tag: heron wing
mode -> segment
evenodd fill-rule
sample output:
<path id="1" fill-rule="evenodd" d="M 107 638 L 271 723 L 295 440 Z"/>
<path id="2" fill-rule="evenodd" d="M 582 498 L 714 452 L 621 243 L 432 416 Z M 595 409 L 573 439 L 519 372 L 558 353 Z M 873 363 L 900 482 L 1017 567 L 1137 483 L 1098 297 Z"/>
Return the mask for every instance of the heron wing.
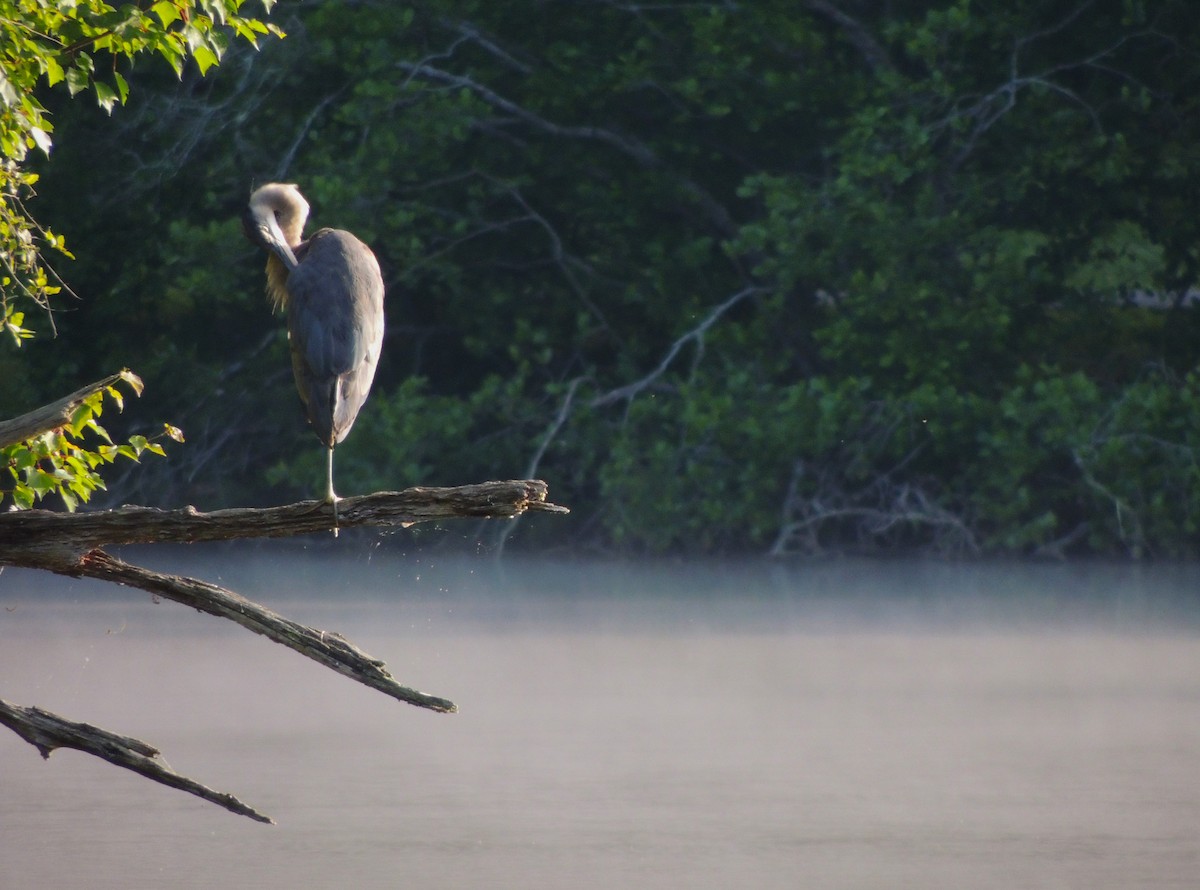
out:
<path id="1" fill-rule="evenodd" d="M 288 276 L 288 326 L 293 365 L 297 387 L 317 436 L 330 447 L 345 439 L 370 389 L 381 350 L 383 334 L 383 283 L 378 264 L 369 248 L 351 234 L 340 230 L 320 230 L 297 251 L 298 264 Z"/>

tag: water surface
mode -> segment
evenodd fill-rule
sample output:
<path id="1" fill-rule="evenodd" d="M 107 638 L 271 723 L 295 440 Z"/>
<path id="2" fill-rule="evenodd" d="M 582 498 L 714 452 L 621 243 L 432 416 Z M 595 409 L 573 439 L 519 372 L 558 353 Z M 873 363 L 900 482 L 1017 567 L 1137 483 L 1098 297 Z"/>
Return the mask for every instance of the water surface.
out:
<path id="1" fill-rule="evenodd" d="M 181 772 L 242 798 L 280 823 L 264 827 L 70 750 L 43 762 L 32 747 L 0 728 L 0 887 L 301 887 L 844 888 L 1195 887 L 1200 868 L 1200 645 L 1197 570 L 1187 567 L 1052 566 L 824 563 L 788 569 L 746 565 L 586 565 L 403 558 L 369 547 L 333 556 L 293 550 L 154 552 L 158 565 L 218 581 L 308 624 L 339 631 L 387 664 L 401 682 L 456 700 L 461 713 L 443 716 L 394 702 L 232 625 L 138 592 L 8 570 L 0 578 L 0 696 L 148 740 Z"/>

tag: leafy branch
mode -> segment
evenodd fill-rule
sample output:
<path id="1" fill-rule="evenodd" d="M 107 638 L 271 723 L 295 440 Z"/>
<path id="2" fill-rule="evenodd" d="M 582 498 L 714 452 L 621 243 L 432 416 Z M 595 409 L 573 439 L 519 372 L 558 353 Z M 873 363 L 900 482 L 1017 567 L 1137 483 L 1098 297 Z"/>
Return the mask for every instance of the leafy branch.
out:
<path id="1" fill-rule="evenodd" d="M 122 411 L 125 400 L 117 384 L 124 384 L 139 397 L 144 386 L 137 375 L 126 369 L 42 408 L 0 424 L 0 480 L 7 474 L 8 480 L 0 481 L 0 506 L 7 500 L 17 509 L 27 509 L 48 496 L 57 495 L 70 512 L 82 502 L 86 503 L 96 491 L 106 489 L 97 469 L 122 458 L 138 462 L 144 453 L 166 456 L 159 439 L 168 438 L 182 443 L 182 431 L 165 423 L 163 433 L 153 438 L 133 434 L 126 443 L 117 444 L 97 419 L 101 416 L 106 398 Z M 101 440 L 98 445 L 89 444 L 94 437 Z"/>
<path id="2" fill-rule="evenodd" d="M 129 85 L 118 66 L 146 53 L 163 58 L 180 77 L 188 60 L 194 60 L 202 75 L 219 62 L 229 43 L 228 32 L 255 45 L 265 35 L 284 36 L 280 28 L 238 13 L 245 0 L 162 0 L 154 3 L 116 5 L 98 0 L 63 3 L 52 0 L 0 0 L 0 320 L 18 345 L 32 333 L 25 325 L 25 313 L 14 307 L 12 297 L 28 298 L 49 313 L 50 300 L 62 289 L 42 258 L 42 249 L 53 249 L 70 256 L 61 237 L 39 227 L 22 202 L 32 195 L 38 176 L 22 168 L 30 149 L 51 154 L 53 126 L 38 98 L 38 88 L 64 86 L 72 97 L 90 91 L 107 112 L 128 100 Z M 261 0 L 264 11 L 268 13 L 276 0 Z"/>

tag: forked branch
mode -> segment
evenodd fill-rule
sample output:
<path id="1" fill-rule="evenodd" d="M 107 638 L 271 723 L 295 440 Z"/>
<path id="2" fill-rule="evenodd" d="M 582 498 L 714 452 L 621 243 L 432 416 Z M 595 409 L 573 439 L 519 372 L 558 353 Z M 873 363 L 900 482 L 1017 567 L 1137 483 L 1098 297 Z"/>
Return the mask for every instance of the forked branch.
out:
<path id="1" fill-rule="evenodd" d="M 257 537 L 277 537 L 325 531 L 333 527 L 333 508 L 325 502 L 310 501 L 267 509 L 234 509 L 203 513 L 192 507 L 169 511 L 133 506 L 90 513 L 63 514 L 37 510 L 0 514 L 0 564 L 45 570 L 72 577 L 88 577 L 136 587 L 236 623 L 400 701 L 444 713 L 457 710 L 453 702 L 403 686 L 392 677 L 382 660 L 372 657 L 336 633 L 309 627 L 284 617 L 229 590 L 201 580 L 157 572 L 123 562 L 100 549 L 105 544 L 212 541 Z M 512 480 L 448 488 L 413 488 L 339 500 L 338 527 L 362 526 L 392 527 L 448 518 L 512 518 L 529 511 L 567 513 L 567 509 L 546 502 L 547 485 L 539 480 Z M 260 822 L 273 821 L 234 798 L 173 772 L 159 757 L 159 752 L 146 743 L 37 709 L 0 702 L 0 721 L 47 756 L 59 746 L 79 749 L 166 785 L 181 789 Z"/>

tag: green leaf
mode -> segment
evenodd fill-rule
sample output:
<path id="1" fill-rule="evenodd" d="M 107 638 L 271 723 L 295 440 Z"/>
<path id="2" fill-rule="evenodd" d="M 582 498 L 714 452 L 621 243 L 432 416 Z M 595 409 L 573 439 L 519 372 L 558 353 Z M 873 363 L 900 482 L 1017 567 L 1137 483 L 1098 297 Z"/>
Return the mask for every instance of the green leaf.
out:
<path id="1" fill-rule="evenodd" d="M 110 113 L 117 102 L 119 97 L 115 89 L 103 81 L 94 81 L 94 87 L 98 104 L 107 112 Z"/>
<path id="2" fill-rule="evenodd" d="M 202 75 L 206 74 L 209 69 L 219 64 L 219 58 L 208 46 L 197 46 L 193 51 L 193 57 L 197 64 Z"/>
<path id="3" fill-rule="evenodd" d="M 94 415 L 94 409 L 86 402 L 78 407 L 73 413 L 69 422 L 69 428 L 72 436 L 78 438 L 86 427 L 88 421 L 92 419 Z"/>
<path id="4" fill-rule="evenodd" d="M 129 94 L 129 86 L 126 80 L 119 72 L 114 70 L 112 74 L 121 104 L 123 105 L 127 102 Z"/>
<path id="5" fill-rule="evenodd" d="M 151 11 L 158 16 L 163 26 L 168 27 L 174 22 L 181 19 L 181 13 L 177 4 L 168 0 L 161 0 L 151 7 Z"/>
<path id="6" fill-rule="evenodd" d="M 111 445 L 112 444 L 112 440 L 106 430 L 93 419 L 86 422 L 87 428 L 91 430 Z"/>
<path id="7" fill-rule="evenodd" d="M 68 511 L 74 513 L 78 504 L 78 499 L 66 490 L 59 490 L 58 493 L 62 500 Z"/>
<path id="8" fill-rule="evenodd" d="M 32 508 L 35 502 L 35 493 L 29 486 L 22 484 L 17 484 L 13 490 L 12 495 L 14 503 L 19 509 L 28 509 Z"/>
<path id="9" fill-rule="evenodd" d="M 53 476 L 40 469 L 33 469 L 26 479 L 28 484 L 38 495 L 43 495 L 54 490 L 58 487 L 58 482 Z"/>
<path id="10" fill-rule="evenodd" d="M 43 62 L 45 67 L 45 74 L 48 85 L 52 87 L 61 82 L 65 76 L 64 70 L 54 55 L 46 55 Z"/>

